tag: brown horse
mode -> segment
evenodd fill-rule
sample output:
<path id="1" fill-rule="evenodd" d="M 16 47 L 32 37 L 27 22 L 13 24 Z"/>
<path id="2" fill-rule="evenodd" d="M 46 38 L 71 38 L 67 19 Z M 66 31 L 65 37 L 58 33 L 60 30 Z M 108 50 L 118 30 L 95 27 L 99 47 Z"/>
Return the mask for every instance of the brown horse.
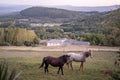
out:
<path id="1" fill-rule="evenodd" d="M 42 64 L 41 64 L 39 68 L 43 67 L 45 63 L 45 65 L 44 69 L 45 73 L 48 73 L 49 72 L 48 69 L 49 64 L 55 67 L 59 67 L 57 74 L 59 74 L 60 69 L 61 71 L 62 76 L 63 74 L 63 67 L 65 63 L 67 63 L 68 60 L 70 56 L 68 55 L 63 55 L 57 58 L 49 56 L 43 58 Z"/>

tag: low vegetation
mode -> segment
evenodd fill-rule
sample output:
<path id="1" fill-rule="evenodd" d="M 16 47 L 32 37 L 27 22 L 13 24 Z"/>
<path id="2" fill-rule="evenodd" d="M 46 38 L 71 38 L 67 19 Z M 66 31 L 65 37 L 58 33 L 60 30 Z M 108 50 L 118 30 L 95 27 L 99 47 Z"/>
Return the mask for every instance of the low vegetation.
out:
<path id="1" fill-rule="evenodd" d="M 22 71 L 21 75 L 19 76 L 17 80 L 79 80 L 77 79 L 84 80 L 119 80 L 120 78 L 119 72 L 119 67 L 115 67 L 114 65 L 114 61 L 117 55 L 117 52 L 101 51 L 97 51 L 99 52 L 94 51 L 93 54 L 94 52 L 94 57 L 92 58 L 87 58 L 87 59 L 84 65 L 84 72 L 82 72 L 78 70 L 80 65 L 80 63 L 76 62 L 73 63 L 73 67 L 74 69 L 73 71 L 69 69 L 68 69 L 66 65 L 64 65 L 64 75 L 62 76 L 63 75 L 58 75 L 57 72 L 58 68 L 57 68 L 50 66 L 49 69 L 49 73 L 47 74 L 44 73 L 44 69 L 43 68 L 39 69 L 38 69 L 42 61 L 43 56 L 33 57 L 19 57 L 7 58 L 3 58 L 5 57 L 0 58 L 0 62 L 1 61 L 5 60 L 8 64 L 9 65 L 9 69 L 12 70 L 14 68 L 16 68 L 17 71 Z M 60 53 L 62 52 L 57 52 L 57 54 L 52 55 L 50 54 L 55 52 L 36 52 L 42 54 L 43 53 L 47 55 L 56 56 L 56 57 L 61 55 Z M 113 75 L 106 74 L 103 72 L 108 71 Z M 14 51 L 8 51 L 9 54 L 11 52 L 14 53 Z M 31 53 L 30 50 L 28 54 Z M 4 53 L 4 52 L 5 51 L 1 52 Z M 77 53 L 79 53 L 78 51 Z"/>

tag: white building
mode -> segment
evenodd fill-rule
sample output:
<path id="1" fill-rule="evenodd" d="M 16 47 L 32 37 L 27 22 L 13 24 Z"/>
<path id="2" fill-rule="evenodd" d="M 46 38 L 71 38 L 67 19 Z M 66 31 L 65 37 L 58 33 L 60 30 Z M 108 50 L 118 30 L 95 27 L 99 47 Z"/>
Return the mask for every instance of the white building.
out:
<path id="1" fill-rule="evenodd" d="M 47 41 L 47 46 L 60 46 L 64 45 L 64 42 L 68 40 L 66 39 L 52 39 Z"/>
<path id="2" fill-rule="evenodd" d="M 74 41 L 73 40 L 72 45 L 82 45 L 86 46 L 90 45 L 90 42 L 86 41 Z"/>
<path id="3" fill-rule="evenodd" d="M 45 24 L 41 23 L 31 23 L 30 25 L 33 27 L 39 27 L 37 26 L 42 27 L 50 27 L 59 26 L 63 23 L 43 23 Z"/>
<path id="4" fill-rule="evenodd" d="M 81 41 L 70 41 L 65 38 L 61 39 L 51 39 L 46 42 L 47 46 L 57 46 L 70 45 L 79 45 L 82 46 L 80 45 L 88 46 L 91 44 L 89 42 Z"/>

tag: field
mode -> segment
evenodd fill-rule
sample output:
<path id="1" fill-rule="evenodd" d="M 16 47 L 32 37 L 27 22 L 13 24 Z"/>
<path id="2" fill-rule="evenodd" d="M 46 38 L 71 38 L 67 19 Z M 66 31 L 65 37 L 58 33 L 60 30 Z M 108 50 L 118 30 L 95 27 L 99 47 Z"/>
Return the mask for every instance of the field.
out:
<path id="1" fill-rule="evenodd" d="M 88 57 L 84 65 L 84 72 L 78 71 L 80 64 L 79 62 L 74 62 L 73 65 L 74 70 L 68 69 L 66 65 L 64 65 L 64 75 L 56 74 L 58 69 L 59 68 L 57 68 L 50 66 L 49 67 L 49 71 L 51 71 L 47 74 L 45 74 L 43 68 L 39 69 L 38 68 L 40 65 L 44 56 L 48 56 L 48 55 L 57 57 L 58 56 L 62 55 L 67 53 L 69 51 L 46 51 L 26 50 L 28 49 L 24 50 L 8 49 L 6 49 L 0 48 L 0 62 L 1 62 L 5 61 L 9 66 L 9 70 L 12 71 L 10 70 L 16 69 L 17 72 L 21 72 L 20 77 L 19 75 L 18 80 L 114 80 L 109 76 L 104 74 L 104 71 L 107 70 L 111 72 L 118 71 L 119 69 L 120 68 L 115 68 L 114 63 L 115 59 L 118 54 L 117 55 L 117 51 L 102 51 L 104 50 L 95 51 L 94 49 L 93 54 L 93 58 Z M 80 53 L 80 51 L 79 51 L 75 51 L 73 52 Z"/>

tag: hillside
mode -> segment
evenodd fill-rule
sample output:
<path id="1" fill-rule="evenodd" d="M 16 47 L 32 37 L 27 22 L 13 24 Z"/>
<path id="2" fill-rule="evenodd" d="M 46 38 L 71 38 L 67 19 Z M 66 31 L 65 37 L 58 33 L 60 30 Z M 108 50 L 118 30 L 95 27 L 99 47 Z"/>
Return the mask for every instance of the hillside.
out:
<path id="1" fill-rule="evenodd" d="M 104 6 L 96 6 L 92 7 L 86 6 L 77 6 L 65 5 L 61 6 L 57 5 L 59 6 L 46 6 L 49 7 L 61 9 L 69 10 L 74 11 L 78 11 L 87 12 L 96 11 L 101 12 L 114 10 L 118 9 L 120 6 L 120 5 Z M 27 8 L 31 7 L 31 5 L 14 5 L 0 4 L 0 15 L 5 15 L 15 12 L 23 10 Z"/>
<path id="2" fill-rule="evenodd" d="M 71 20 L 70 23 L 72 26 L 75 25 L 77 25 L 79 27 L 85 27 L 94 28 L 98 27 L 96 28 L 101 27 L 115 27 L 119 25 L 120 25 L 119 21 L 120 23 L 120 8 L 119 8 L 116 10 L 106 12 L 96 13 L 96 14 L 85 17 L 83 19 L 79 18 Z"/>
<path id="3" fill-rule="evenodd" d="M 102 22 L 104 26 L 117 27 L 119 27 L 120 29 L 120 7 L 119 9 L 112 11 L 109 12 L 105 14 L 105 17 L 103 21 Z"/>
<path id="4" fill-rule="evenodd" d="M 49 18 L 71 18 L 79 16 L 81 14 L 78 12 L 72 11 L 60 9 L 53 8 L 41 7 L 31 7 L 26 9 L 25 9 L 20 12 L 21 15 L 25 17 L 36 17 Z"/>

